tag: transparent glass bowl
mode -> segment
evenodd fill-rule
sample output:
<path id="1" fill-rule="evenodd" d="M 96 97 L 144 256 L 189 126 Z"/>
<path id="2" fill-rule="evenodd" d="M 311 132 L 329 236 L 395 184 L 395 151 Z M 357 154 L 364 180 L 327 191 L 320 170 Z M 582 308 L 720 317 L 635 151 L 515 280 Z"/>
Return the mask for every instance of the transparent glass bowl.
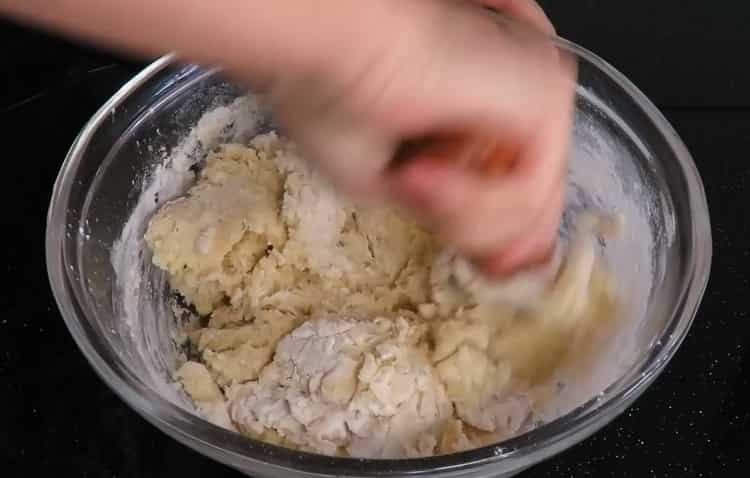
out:
<path id="1" fill-rule="evenodd" d="M 170 354 L 151 356 L 138 351 L 143 342 L 163 343 L 169 349 L 169 319 L 140 325 L 136 331 L 123 327 L 123 287 L 130 279 L 117 276 L 110 253 L 138 202 L 143 185 L 153 180 L 151 173 L 161 160 L 154 150 L 174 148 L 207 109 L 230 102 L 244 91 L 224 81 L 217 71 L 175 63 L 170 56 L 158 60 L 129 82 L 102 107 L 79 134 L 65 161 L 56 182 L 49 212 L 46 249 L 49 276 L 59 308 L 77 344 L 99 375 L 125 402 L 161 430 L 195 450 L 253 476 L 387 476 L 412 475 L 449 476 L 509 476 L 576 444 L 612 420 L 644 392 L 670 360 L 688 331 L 708 281 L 711 253 L 711 237 L 707 205 L 700 178 L 686 147 L 662 115 L 626 78 L 598 57 L 572 43 L 561 43 L 579 59 L 579 80 L 569 202 L 565 224 L 583 206 L 623 212 L 628 233 L 601 246 L 630 299 L 631 326 L 613 346 L 626 351 L 612 373 L 603 375 L 595 392 L 571 406 L 563 416 L 509 441 L 457 454 L 418 459 L 386 460 L 335 458 L 299 452 L 252 440 L 207 423 L 192 412 L 169 381 Z M 150 267 L 146 251 L 139 258 L 142 275 L 132 277 L 140 291 L 137 315 L 148 309 L 153 317 L 169 314 L 163 302 L 165 286 L 163 275 Z"/>

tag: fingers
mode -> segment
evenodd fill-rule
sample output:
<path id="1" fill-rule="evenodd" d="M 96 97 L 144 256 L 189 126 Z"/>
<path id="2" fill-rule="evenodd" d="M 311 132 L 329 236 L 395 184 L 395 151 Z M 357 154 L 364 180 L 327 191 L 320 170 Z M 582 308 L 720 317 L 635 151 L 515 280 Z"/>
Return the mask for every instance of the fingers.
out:
<path id="1" fill-rule="evenodd" d="M 274 96 L 278 115 L 307 158 L 315 160 L 345 191 L 367 197 L 382 192 L 391 193 L 437 233 L 490 274 L 505 274 L 521 266 L 545 259 L 555 239 L 563 205 L 567 150 L 575 71 L 567 65 L 551 40 L 537 31 L 554 32 L 543 13 L 531 0 L 482 0 L 484 4 L 526 20 L 537 28 L 500 28 L 475 6 L 457 2 L 415 3 L 429 8 L 444 8 L 437 15 L 421 15 L 416 18 L 436 18 L 439 22 L 420 29 L 410 29 L 395 58 L 389 49 L 361 74 L 346 75 L 357 80 L 350 89 L 319 87 L 309 81 L 278 88 Z M 514 169 L 490 172 L 477 170 L 471 155 L 451 154 L 448 162 L 427 154 L 417 155 L 391 173 L 382 173 L 400 141 L 442 132 L 450 133 L 464 131 L 495 139 L 517 157 Z"/>
<path id="2" fill-rule="evenodd" d="M 533 0 L 474 0 L 483 5 L 494 9 L 517 19 L 525 22 L 544 33 L 550 35 L 556 35 L 555 28 L 541 7 Z"/>
<path id="3" fill-rule="evenodd" d="M 533 133 L 523 138 L 503 134 L 509 132 L 498 127 L 497 134 L 505 141 L 518 141 L 520 146 L 515 168 L 499 177 L 486 175 L 476 169 L 468 169 L 459 161 L 450 161 L 425 154 L 417 155 L 395 172 L 390 184 L 395 195 L 415 212 L 445 240 L 451 243 L 468 256 L 488 275 L 503 275 L 547 259 L 554 247 L 564 203 L 567 169 L 567 160 L 573 111 L 573 90 L 569 77 L 561 76 L 558 80 L 551 82 L 544 102 L 545 114 Z M 454 152 L 455 160 L 461 155 Z"/>
<path id="4" fill-rule="evenodd" d="M 564 205 L 564 186 L 547 201 L 541 218 L 533 224 L 530 230 L 524 232 L 516 239 L 511 241 L 505 246 L 483 257 L 478 258 L 474 261 L 481 272 L 489 277 L 500 277 L 508 275 L 518 270 L 543 264 L 552 259 L 555 252 L 560 220 Z"/>
<path id="5" fill-rule="evenodd" d="M 568 156 L 569 142 L 569 131 L 572 115 L 571 111 L 565 110 L 551 117 L 555 119 L 549 122 L 540 136 L 530 147 L 529 156 L 526 160 L 527 164 L 536 162 L 544 167 L 555 169 L 555 164 L 559 165 L 555 172 L 555 177 L 549 177 L 553 184 L 553 192 L 543 201 L 535 205 L 541 209 L 537 211 L 538 216 L 534 216 L 535 212 L 532 208 L 529 213 L 534 219 L 530 221 L 527 228 L 504 246 L 498 247 L 496 251 L 478 259 L 477 264 L 487 276 L 501 276 L 526 267 L 536 265 L 550 259 L 554 251 L 565 202 L 567 163 L 564 159 Z"/>
<path id="6" fill-rule="evenodd" d="M 416 158 L 396 172 L 392 180 L 393 193 L 405 204 L 413 210 L 446 241 L 451 243 L 465 254 L 480 261 L 485 257 L 495 255 L 517 242 L 526 241 L 525 236 L 541 235 L 540 243 L 548 242 L 548 230 L 556 228 L 552 223 L 559 219 L 561 189 L 564 183 L 558 170 L 552 168 L 543 175 L 536 172 L 520 174 L 513 173 L 501 178 L 486 177 L 443 161 L 435 161 L 430 158 Z M 522 251 L 513 253 L 522 257 L 508 260 L 521 262 L 538 251 Z M 500 264 L 499 269 L 513 266 Z"/>

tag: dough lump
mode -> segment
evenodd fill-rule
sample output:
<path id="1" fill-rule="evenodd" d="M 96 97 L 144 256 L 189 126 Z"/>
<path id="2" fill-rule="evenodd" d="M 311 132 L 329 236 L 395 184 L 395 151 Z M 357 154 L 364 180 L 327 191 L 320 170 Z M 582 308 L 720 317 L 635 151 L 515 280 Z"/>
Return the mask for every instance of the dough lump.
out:
<path id="1" fill-rule="evenodd" d="M 209 155 L 192 188 L 184 197 L 167 204 L 151 219 L 145 237 L 155 264 L 167 273 L 171 287 L 184 298 L 199 318 L 185 331 L 187 359 L 174 374 L 203 416 L 223 427 L 276 444 L 325 454 L 383 458 L 416 457 L 467 449 L 511 437 L 534 426 L 536 406 L 554 396 L 554 372 L 574 358 L 587 332 L 601 327 L 615 315 L 615 288 L 595 253 L 596 220 L 584 219 L 578 235 L 560 256 L 559 271 L 533 272 L 501 284 L 486 284 L 414 222 L 387 208 L 357 206 L 340 197 L 297 155 L 293 145 L 272 133 L 256 136 L 249 145 L 224 144 Z"/>
<path id="2" fill-rule="evenodd" d="M 278 345 L 274 359 L 263 371 L 258 381 L 248 383 L 235 392 L 230 407 L 230 415 L 239 428 L 249 434 L 262 435 L 267 428 L 275 430 L 296 446 L 332 454 L 388 458 L 425 456 L 433 453 L 444 422 L 452 416 L 453 408 L 433 367 L 425 346 L 420 343 L 424 340 L 426 329 L 401 318 L 395 321 L 387 319 L 363 320 L 321 319 L 309 321 L 284 338 Z"/>

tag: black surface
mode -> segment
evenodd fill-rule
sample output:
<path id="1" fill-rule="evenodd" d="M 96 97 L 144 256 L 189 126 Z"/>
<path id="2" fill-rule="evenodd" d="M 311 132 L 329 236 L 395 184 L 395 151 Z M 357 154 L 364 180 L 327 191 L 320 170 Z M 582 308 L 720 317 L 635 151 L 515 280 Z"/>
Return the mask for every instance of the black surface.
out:
<path id="1" fill-rule="evenodd" d="M 715 250 L 711 281 L 696 322 L 680 351 L 657 382 L 621 417 L 582 444 L 524 473 L 524 478 L 567 477 L 745 476 L 750 454 L 750 329 L 747 325 L 750 294 L 750 228 L 745 224 L 750 193 L 750 166 L 746 163 L 750 144 L 750 72 L 746 52 L 750 42 L 750 10 L 740 1 L 711 2 L 670 0 L 617 2 L 591 0 L 567 1 L 543 1 L 561 34 L 595 51 L 627 75 L 660 106 L 692 151 L 706 186 L 712 217 Z M 0 476 L 178 477 L 195 476 L 230 477 L 239 475 L 170 440 L 130 410 L 97 378 L 71 340 L 50 294 L 44 262 L 44 228 L 51 187 L 64 155 L 83 123 L 141 65 L 15 27 L 0 24 L 0 105 L 2 240 L 0 263 L 6 279 L 0 305 Z"/>

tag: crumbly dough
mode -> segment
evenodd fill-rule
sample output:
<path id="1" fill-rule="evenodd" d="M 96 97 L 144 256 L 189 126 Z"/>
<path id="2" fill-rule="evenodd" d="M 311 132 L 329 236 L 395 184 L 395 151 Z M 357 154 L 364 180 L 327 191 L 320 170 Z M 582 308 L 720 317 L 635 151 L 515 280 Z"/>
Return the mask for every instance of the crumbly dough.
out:
<path id="1" fill-rule="evenodd" d="M 271 133 L 258 136 L 248 145 L 224 145 L 210 155 L 196 182 L 185 197 L 165 205 L 151 220 L 145 237 L 155 264 L 167 272 L 171 285 L 196 311 L 206 325 L 187 332 L 189 359 L 174 374 L 206 419 L 249 436 L 286 446 L 327 454 L 385 458 L 414 457 L 463 450 L 508 438 L 533 426 L 535 406 L 554 395 L 551 377 L 561 365 L 575 359 L 576 342 L 614 316 L 614 287 L 595 254 L 594 241 L 603 224 L 594 216 L 583 219 L 579 233 L 559 256 L 559 268 L 533 271 L 503 283 L 487 284 L 450 251 L 441 251 L 434 238 L 409 220 L 388 209 L 356 206 L 342 199 L 296 155 L 292 145 Z"/>
<path id="2" fill-rule="evenodd" d="M 278 343 L 274 359 L 263 371 L 258 381 L 250 382 L 234 391 L 230 409 L 231 417 L 241 430 L 249 434 L 261 435 L 267 429 L 273 429 L 294 445 L 330 454 L 344 454 L 382 458 L 413 457 L 432 454 L 444 422 L 453 416 L 453 407 L 432 365 L 425 341 L 427 328 L 422 325 L 403 319 L 354 320 L 334 318 L 308 321 Z"/>

